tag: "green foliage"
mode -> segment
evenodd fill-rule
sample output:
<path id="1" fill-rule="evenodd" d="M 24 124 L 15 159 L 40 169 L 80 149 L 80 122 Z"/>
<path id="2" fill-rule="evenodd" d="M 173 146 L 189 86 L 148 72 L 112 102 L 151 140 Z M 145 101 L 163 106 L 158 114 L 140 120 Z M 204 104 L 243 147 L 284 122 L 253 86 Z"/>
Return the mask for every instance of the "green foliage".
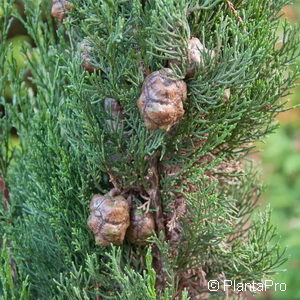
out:
<path id="1" fill-rule="evenodd" d="M 113 247 L 111 252 L 107 252 L 107 260 L 106 265 L 107 269 L 103 275 L 99 271 L 99 262 L 95 255 L 89 256 L 87 258 L 85 270 L 81 266 L 77 270 L 74 264 L 72 270 L 69 275 L 65 278 L 61 275 L 59 281 L 55 281 L 58 287 L 60 295 L 57 299 L 80 299 L 90 299 L 100 295 L 108 299 L 147 300 L 166 300 L 174 297 L 174 294 L 171 295 L 169 289 L 166 289 L 161 297 L 158 297 L 155 289 L 156 274 L 152 266 L 152 262 L 151 247 L 148 248 L 145 258 L 146 268 L 141 274 L 132 269 L 127 266 L 123 266 L 124 264 L 120 248 Z M 111 280 L 116 281 L 117 291 L 106 293 L 101 292 L 100 287 L 104 288 L 110 285 Z M 190 299 L 185 290 L 181 299 L 186 300 Z M 79 284 L 88 288 L 82 289 L 78 288 Z"/>
<path id="2" fill-rule="evenodd" d="M 258 281 L 276 271 L 284 260 L 273 226 L 269 222 L 269 212 L 248 226 L 261 191 L 252 167 L 243 168 L 240 163 L 251 148 L 247 143 L 259 140 L 275 129 L 273 119 L 284 106 L 276 100 L 287 94 L 299 72 L 290 68 L 298 55 L 296 48 L 299 41 L 297 29 L 285 23 L 280 48 L 276 34 L 279 27 L 278 12 L 288 1 L 262 0 L 252 1 L 232 0 L 236 14 L 225 1 L 163 0 L 158 1 L 118 0 L 114 1 L 78 0 L 71 1 L 74 6 L 64 24 L 55 24 L 50 15 L 41 13 L 50 10 L 51 1 L 25 0 L 25 17 L 14 11 L 4 10 L 4 39 L 9 25 L 8 16 L 12 15 L 22 22 L 35 46 L 36 55 L 30 55 L 24 46 L 24 53 L 34 89 L 28 89 L 24 95 L 24 80 L 15 60 L 8 62 L 10 69 L 0 76 L 1 88 L 9 76 L 13 92 L 13 101 L 9 103 L 1 98 L 5 108 L 5 117 L 0 120 L 8 126 L 1 136 L 7 140 L 9 130 L 14 125 L 20 137 L 20 147 L 15 154 L 5 174 L 11 197 L 10 210 L 0 210 L 7 222 L 3 223 L 3 231 L 12 243 L 9 251 L 15 260 L 20 274 L 26 274 L 30 283 L 30 298 L 35 299 L 90 299 L 100 295 L 105 299 L 174 299 L 179 291 L 186 300 L 196 295 L 188 272 L 202 270 L 207 279 L 217 279 L 221 273 L 231 279 Z M 96 247 L 91 233 L 86 224 L 89 200 L 94 193 L 107 193 L 116 184 L 122 191 L 130 191 L 142 202 L 150 187 L 149 170 L 153 157 L 159 157 L 158 167 L 162 202 L 165 217 L 175 212 L 178 198 L 184 197 L 187 210 L 176 224 L 183 230 L 174 251 L 173 239 L 163 234 L 153 238 L 151 247 L 135 247 L 126 242 L 119 248 Z M 208 51 L 204 52 L 204 64 L 198 66 L 194 76 L 186 81 L 189 93 L 183 120 L 171 132 L 146 130 L 135 100 L 140 96 L 145 70 L 155 71 L 166 66 L 173 59 L 183 62 L 179 65 L 170 64 L 176 76 L 183 79 L 187 66 L 187 41 L 196 35 L 209 51 L 214 49 L 216 55 L 212 58 Z M 114 119 L 119 126 L 112 128 L 107 121 L 114 117 L 103 108 L 105 97 L 117 98 L 123 108 L 124 120 Z M 91 60 L 99 70 L 89 73 L 81 67 L 82 59 L 78 44 L 86 38 L 92 47 Z M 2 43 L 0 47 L 0 63 L 5 60 L 8 48 Z M 173 176 L 162 171 L 166 166 L 180 170 Z M 160 259 L 162 265 L 160 271 L 154 270 L 154 260 Z M 224 101 L 224 89 L 231 89 L 231 99 Z M 160 291 L 156 286 L 163 277 L 165 287 Z M 1 158 L 8 166 L 6 156 L 1 153 Z M 0 279 L 3 286 L 7 281 Z"/>
<path id="3" fill-rule="evenodd" d="M 5 236 L 3 236 L 1 241 L 0 264 L 0 287 L 1 299 L 6 300 L 29 300 L 30 298 L 28 279 L 28 277 L 22 281 L 20 285 L 16 285 L 16 280 L 13 276 L 14 272 L 12 265 L 12 261 L 10 249 L 7 240 Z"/>
<path id="4" fill-rule="evenodd" d="M 117 296 L 113 296 L 113 299 L 125 299 L 129 300 L 140 299 L 149 299 L 153 300 L 157 299 L 155 288 L 156 274 L 152 266 L 152 260 L 150 248 L 149 248 L 145 257 L 146 261 L 146 271 L 145 269 L 142 275 L 130 268 L 126 267 L 123 269 L 121 268 L 122 264 L 121 252 L 120 249 L 114 251 L 108 256 L 111 261 L 108 266 L 108 270 L 111 274 L 111 278 L 117 282 L 120 287 L 121 293 L 118 293 Z"/>

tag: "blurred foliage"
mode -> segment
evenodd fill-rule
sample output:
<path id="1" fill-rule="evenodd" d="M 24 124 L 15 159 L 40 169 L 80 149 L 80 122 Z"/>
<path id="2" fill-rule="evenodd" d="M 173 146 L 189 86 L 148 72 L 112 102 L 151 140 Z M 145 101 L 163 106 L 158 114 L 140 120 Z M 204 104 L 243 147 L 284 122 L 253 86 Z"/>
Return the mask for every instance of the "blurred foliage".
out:
<path id="1" fill-rule="evenodd" d="M 272 299 L 300 299 L 299 277 L 300 273 L 300 107 L 281 114 L 278 118 L 280 125 L 279 129 L 266 140 L 262 148 L 261 155 L 264 173 L 264 181 L 267 187 L 264 197 L 265 203 L 270 203 L 273 210 L 272 216 L 272 220 L 277 226 L 282 238 L 282 245 L 287 245 L 287 252 L 290 258 L 283 266 L 287 271 L 276 275 L 275 282 L 287 284 L 287 292 L 276 292 Z M 300 23 L 300 0 L 296 0 L 294 7 L 287 7 L 284 11 L 285 16 L 291 21 Z M 296 105 L 300 105 L 300 86 L 296 86 L 294 93 L 290 98 L 290 106 Z"/>
<path id="2" fill-rule="evenodd" d="M 273 223 L 277 225 L 282 237 L 282 244 L 287 246 L 287 252 L 290 258 L 285 265 L 286 271 L 277 275 L 275 281 L 278 282 L 283 282 L 287 284 L 287 291 L 283 293 L 278 292 L 278 299 L 300 299 L 299 279 L 300 265 L 300 208 L 299 204 L 300 198 L 300 141 L 299 128 L 289 125 L 284 125 L 273 135 L 268 139 L 266 144 L 262 153 L 262 158 L 264 165 L 265 175 L 265 181 L 268 187 L 265 194 L 266 203 L 271 203 L 273 210 Z"/>

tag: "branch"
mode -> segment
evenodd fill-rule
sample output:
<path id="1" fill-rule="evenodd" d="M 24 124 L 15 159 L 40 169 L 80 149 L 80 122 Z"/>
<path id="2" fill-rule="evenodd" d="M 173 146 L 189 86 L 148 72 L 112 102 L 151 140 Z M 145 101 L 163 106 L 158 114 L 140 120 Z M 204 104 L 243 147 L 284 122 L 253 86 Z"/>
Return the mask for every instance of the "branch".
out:
<path id="1" fill-rule="evenodd" d="M 150 200 L 150 204 L 151 208 L 155 211 L 155 218 L 156 228 L 159 236 L 162 232 L 164 236 L 166 236 L 165 231 L 165 227 L 164 223 L 162 203 L 159 191 L 159 181 L 158 166 L 157 168 L 158 163 L 159 153 L 157 153 L 151 158 L 150 163 L 149 176 L 148 176 L 150 183 L 150 189 L 147 190 Z M 163 290 L 166 284 L 166 280 L 164 275 L 163 262 L 163 258 L 161 253 L 158 247 L 154 245 L 153 250 L 153 266 L 157 274 L 157 278 L 156 287 L 159 290 Z"/>
<path id="2" fill-rule="evenodd" d="M 158 153 L 151 158 L 150 164 L 150 168 L 148 177 L 150 182 L 151 187 L 147 191 L 148 194 L 150 198 L 151 208 L 156 211 L 155 212 L 155 218 L 157 229 L 158 234 L 162 231 L 165 235 L 165 229 L 164 222 L 162 205 L 161 198 L 159 192 L 159 178 L 157 165 L 158 163 Z"/>
<path id="3" fill-rule="evenodd" d="M 5 183 L 4 177 L 2 176 L 0 176 L 0 191 L 2 192 L 3 198 L 3 207 L 6 212 L 9 209 L 10 201 L 9 191 Z"/>
<path id="4" fill-rule="evenodd" d="M 10 198 L 9 191 L 8 187 L 7 187 L 3 176 L 1 174 L 0 179 L 0 190 L 3 196 L 3 207 L 4 211 L 8 211 L 10 206 Z M 10 263 L 12 275 L 12 277 L 14 281 L 15 284 L 19 283 L 18 279 L 17 270 L 17 266 L 15 261 L 11 256 L 10 258 Z M 8 246 L 11 246 L 11 242 L 9 240 L 8 242 Z"/>

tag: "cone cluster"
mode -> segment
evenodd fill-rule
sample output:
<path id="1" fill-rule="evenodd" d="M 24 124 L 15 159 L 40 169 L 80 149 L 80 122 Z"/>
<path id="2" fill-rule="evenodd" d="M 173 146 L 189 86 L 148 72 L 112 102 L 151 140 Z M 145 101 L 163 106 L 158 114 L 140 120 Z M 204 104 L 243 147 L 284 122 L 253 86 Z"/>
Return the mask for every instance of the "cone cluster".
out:
<path id="1" fill-rule="evenodd" d="M 139 211 L 134 207 L 130 207 L 129 202 L 122 195 L 115 196 L 95 194 L 90 203 L 90 215 L 87 224 L 94 234 L 96 245 L 103 246 L 107 246 L 111 244 L 118 245 L 122 245 L 124 241 L 125 237 L 130 243 L 138 245 L 147 245 L 147 239 L 151 236 L 155 229 L 154 219 L 152 213 L 144 213 Z"/>

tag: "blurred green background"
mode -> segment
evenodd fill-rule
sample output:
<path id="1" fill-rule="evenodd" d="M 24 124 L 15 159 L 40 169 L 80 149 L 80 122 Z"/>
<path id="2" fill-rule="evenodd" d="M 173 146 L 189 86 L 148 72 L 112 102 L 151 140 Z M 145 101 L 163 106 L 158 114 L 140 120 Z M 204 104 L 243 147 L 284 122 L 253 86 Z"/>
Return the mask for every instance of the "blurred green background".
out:
<path id="1" fill-rule="evenodd" d="M 262 179 L 267 187 L 262 199 L 262 205 L 270 204 L 273 210 L 273 223 L 276 225 L 281 236 L 281 244 L 287 247 L 287 252 L 289 259 L 282 268 L 287 270 L 276 275 L 274 282 L 283 283 L 287 284 L 287 292 L 273 292 L 271 291 L 264 295 L 264 299 L 300 299 L 300 107 L 292 110 L 282 113 L 278 116 L 279 128 L 274 134 L 265 139 L 264 143 L 258 144 L 259 150 L 253 157 L 258 168 L 263 170 Z M 18 21 L 14 20 L 9 36 L 9 41 L 12 45 L 12 50 L 10 55 L 15 58 L 20 69 L 24 66 L 25 58 L 20 51 L 24 45 L 29 48 L 32 55 L 38 55 L 32 47 L 32 42 L 28 36 L 26 36 L 26 31 Z M 296 0 L 294 4 L 283 9 L 284 18 L 289 19 L 293 23 L 300 23 L 300 0 Z M 283 101 L 289 100 L 288 106 L 300 104 L 300 87 L 296 87 L 292 92 L 294 93 Z M 7 82 L 5 93 L 8 99 L 12 97 L 9 85 L 11 85 Z M 22 12 L 22 2 L 18 1 L 17 9 Z M 23 88 L 34 88 L 28 81 Z M 24 73 L 25 81 L 28 74 Z M 18 143 L 15 136 L 14 143 Z"/>
<path id="2" fill-rule="evenodd" d="M 274 295 L 269 295 L 269 299 L 300 299 L 300 107 L 295 109 L 282 113 L 277 117 L 280 125 L 277 131 L 266 139 L 264 144 L 259 144 L 260 151 L 257 158 L 262 162 L 261 168 L 263 171 L 263 180 L 266 185 L 266 190 L 263 197 L 264 204 L 270 203 L 273 213 L 272 221 L 276 225 L 281 236 L 281 244 L 287 247 L 287 253 L 290 259 L 281 267 L 287 271 L 275 275 L 275 282 L 288 284 L 286 292 L 275 292 Z M 284 17 L 288 18 L 291 22 L 300 24 L 300 0 L 296 0 L 293 6 L 286 7 L 283 11 Z M 296 86 L 291 95 L 283 100 L 290 100 L 287 106 L 300 105 L 300 87 Z M 300 59 L 298 63 L 300 66 Z M 296 83 L 299 84 L 300 80 Z"/>

